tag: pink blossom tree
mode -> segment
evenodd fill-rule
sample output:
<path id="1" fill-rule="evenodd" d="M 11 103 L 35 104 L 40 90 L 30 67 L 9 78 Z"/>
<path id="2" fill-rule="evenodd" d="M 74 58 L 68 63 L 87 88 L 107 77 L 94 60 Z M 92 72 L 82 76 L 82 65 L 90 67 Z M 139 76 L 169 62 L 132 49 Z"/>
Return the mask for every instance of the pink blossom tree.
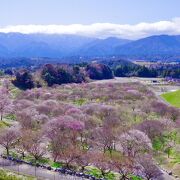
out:
<path id="1" fill-rule="evenodd" d="M 120 180 L 127 180 L 131 177 L 128 176 L 132 175 L 137 168 L 136 163 L 135 163 L 133 158 L 125 156 L 121 156 L 119 153 L 118 155 L 114 155 L 112 158 L 112 163 L 113 169 L 114 171 L 119 173 L 120 175 Z"/>
<path id="2" fill-rule="evenodd" d="M 29 135 L 26 140 L 27 141 L 27 145 L 24 147 L 28 148 L 26 150 L 30 155 L 34 157 L 35 161 L 35 163 L 43 157 L 43 155 L 47 154 L 46 153 L 46 149 L 43 144 L 42 141 L 42 132 L 38 131 L 30 131 L 32 130 L 28 131 L 29 133 Z"/>
<path id="3" fill-rule="evenodd" d="M 59 117 L 54 119 L 48 122 L 46 126 L 45 127 L 45 133 L 49 140 L 51 145 L 51 149 L 54 159 L 54 161 L 61 156 L 66 153 L 67 156 L 68 152 L 67 154 L 67 149 L 73 146 L 75 148 L 78 144 L 78 139 L 80 136 L 80 135 L 84 128 L 84 123 L 73 119 L 72 117 L 68 116 L 61 116 Z M 66 150 L 64 153 L 65 148 Z"/>
<path id="4" fill-rule="evenodd" d="M 99 152 L 94 152 L 94 153 L 91 160 L 93 165 L 98 168 L 101 172 L 102 176 L 104 176 L 110 173 L 113 168 L 112 163 L 112 162 L 111 158 L 106 155 L 106 154 Z"/>
<path id="5" fill-rule="evenodd" d="M 75 160 L 76 166 L 77 164 L 80 168 L 81 166 L 81 171 L 84 172 L 86 166 L 88 166 L 90 164 L 92 156 L 93 156 L 93 153 L 89 152 L 91 151 L 86 150 L 82 149 L 84 150 L 79 150 L 79 153 L 76 159 Z"/>
<path id="6" fill-rule="evenodd" d="M 157 137 L 160 137 L 163 133 L 163 132 L 165 129 L 164 125 L 160 121 L 152 120 L 148 120 L 144 121 L 140 124 L 137 126 L 137 130 L 138 129 L 143 132 L 152 140 Z"/>
<path id="7" fill-rule="evenodd" d="M 151 156 L 149 155 L 145 155 L 147 156 L 143 156 L 139 158 L 140 168 L 139 170 L 140 172 L 141 177 L 145 177 L 147 180 L 156 179 L 164 179 L 160 176 L 162 176 L 162 173 L 160 169 L 155 165 Z"/>
<path id="8" fill-rule="evenodd" d="M 130 157 L 134 157 L 134 158 L 141 154 L 147 153 L 151 151 L 152 148 L 151 141 L 148 137 L 147 135 L 146 135 L 142 132 L 138 130 L 131 130 L 126 133 L 122 134 L 119 139 L 122 147 L 123 154 L 128 156 Z"/>
<path id="9" fill-rule="evenodd" d="M 9 95 L 7 91 L 7 89 L 3 88 L 1 88 L 0 91 L 0 118 L 2 121 L 4 113 L 8 112 L 10 109 L 12 105 L 12 101 L 10 100 Z"/>
<path id="10" fill-rule="evenodd" d="M 6 155 L 9 156 L 9 151 L 10 149 L 16 147 L 14 146 L 18 143 L 19 135 L 18 130 L 10 128 L 9 129 L 5 129 L 1 131 L 0 136 L 0 145 L 4 147 L 6 150 Z"/>

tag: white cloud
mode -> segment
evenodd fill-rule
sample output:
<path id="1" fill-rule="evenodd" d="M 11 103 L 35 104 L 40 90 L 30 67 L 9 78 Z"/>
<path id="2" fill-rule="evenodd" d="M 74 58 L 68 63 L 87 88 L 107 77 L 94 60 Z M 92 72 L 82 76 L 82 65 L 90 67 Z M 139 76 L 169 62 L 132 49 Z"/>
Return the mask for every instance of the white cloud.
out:
<path id="1" fill-rule="evenodd" d="M 161 21 L 153 23 L 141 23 L 133 25 L 126 24 L 122 25 L 122 24 L 101 23 L 97 23 L 89 25 L 76 24 L 68 25 L 18 25 L 14 26 L 0 27 L 0 32 L 8 33 L 11 32 L 18 32 L 26 34 L 34 33 L 61 34 L 71 34 L 88 36 L 95 37 L 103 38 L 112 36 L 116 37 L 132 39 L 136 39 L 153 35 L 165 34 L 172 35 L 176 35 L 180 34 L 180 18 L 175 18 L 170 21 Z"/>

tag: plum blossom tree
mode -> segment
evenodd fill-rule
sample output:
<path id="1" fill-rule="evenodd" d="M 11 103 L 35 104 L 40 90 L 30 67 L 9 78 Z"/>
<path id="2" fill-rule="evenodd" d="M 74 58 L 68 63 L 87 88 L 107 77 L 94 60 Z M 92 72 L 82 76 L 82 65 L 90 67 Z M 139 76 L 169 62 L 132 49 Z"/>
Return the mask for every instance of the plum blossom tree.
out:
<path id="1" fill-rule="evenodd" d="M 164 152 L 167 154 L 168 158 L 169 158 L 172 152 L 174 145 L 172 141 L 168 139 L 168 141 L 167 139 L 164 147 Z"/>
<path id="2" fill-rule="evenodd" d="M 39 123 L 40 127 L 41 125 L 47 123 L 49 119 L 49 117 L 44 114 L 38 114 L 38 115 L 34 117 L 38 125 Z"/>
<path id="3" fill-rule="evenodd" d="M 79 153 L 76 159 L 75 158 L 75 162 L 80 168 L 81 166 L 81 171 L 84 172 L 85 168 L 85 167 L 89 165 L 91 161 L 91 159 L 93 156 L 93 155 L 90 151 L 86 150 L 82 149 L 84 150 L 79 150 Z"/>
<path id="4" fill-rule="evenodd" d="M 122 134 L 119 139 L 122 147 L 123 154 L 134 158 L 143 153 L 150 152 L 150 151 L 152 148 L 151 141 L 148 137 L 147 135 L 146 135 L 142 132 L 138 130 L 131 130 L 126 133 Z"/>
<path id="5" fill-rule="evenodd" d="M 69 141 L 66 141 L 67 139 L 67 136 L 66 131 L 61 120 L 55 119 L 54 119 L 50 121 L 45 125 L 45 129 L 44 130 L 46 135 L 50 142 L 52 155 L 54 159 L 54 161 L 55 163 L 60 153 L 61 149 L 64 149 L 67 145 L 68 147 Z M 65 140 L 66 142 L 65 144 Z"/>
<path id="6" fill-rule="evenodd" d="M 173 107 L 169 107 L 167 112 L 167 116 L 173 121 L 175 122 L 179 117 L 180 119 L 180 114 L 179 110 Z"/>
<path id="7" fill-rule="evenodd" d="M 135 164 L 134 159 L 126 156 L 123 156 L 119 154 L 117 155 L 113 155 L 112 158 L 112 162 L 113 170 L 119 173 L 120 175 L 120 180 L 127 180 L 129 179 L 129 175 L 132 175 L 137 168 L 137 166 Z"/>
<path id="8" fill-rule="evenodd" d="M 9 108 L 10 109 L 12 105 L 12 101 L 10 100 L 9 95 L 7 89 L 3 88 L 1 88 L 0 91 L 0 118 L 2 121 L 4 113 L 8 112 Z"/>
<path id="9" fill-rule="evenodd" d="M 14 100 L 13 104 L 16 106 L 16 111 L 20 111 L 27 108 L 31 108 L 35 105 L 34 102 L 26 99 L 17 99 L 19 100 Z"/>
<path id="10" fill-rule="evenodd" d="M 153 101 L 151 105 L 152 106 L 152 110 L 158 114 L 162 116 L 165 116 L 167 111 L 168 111 L 168 106 L 165 104 L 157 101 Z"/>
<path id="11" fill-rule="evenodd" d="M 24 147 L 28 148 L 26 150 L 30 155 L 34 157 L 35 161 L 35 163 L 43 157 L 44 154 L 45 156 L 46 152 L 46 148 L 43 146 L 42 141 L 42 132 L 38 131 L 29 131 L 29 137 L 27 137 L 26 142 L 27 140 L 27 145 Z"/>
<path id="12" fill-rule="evenodd" d="M 65 165 L 65 167 L 69 168 L 74 164 L 75 164 L 77 159 L 78 159 L 80 152 L 79 148 L 76 146 L 72 144 L 73 145 L 71 145 L 64 149 L 60 149 L 62 150 L 60 151 L 59 152 L 58 160 L 64 163 Z"/>
<path id="13" fill-rule="evenodd" d="M 46 105 L 47 104 L 42 103 L 44 104 L 40 104 L 36 106 L 36 110 L 41 114 L 50 115 L 52 108 L 51 107 Z"/>
<path id="14" fill-rule="evenodd" d="M 19 134 L 17 129 L 14 129 L 11 128 L 7 129 L 3 129 L 0 134 L 0 145 L 4 147 L 6 150 L 6 155 L 9 156 L 9 151 L 10 149 L 15 147 L 15 146 L 18 142 Z"/>
<path id="15" fill-rule="evenodd" d="M 162 173 L 160 169 L 153 163 L 153 160 L 151 156 L 149 155 L 145 155 L 147 156 L 143 156 L 139 158 L 140 168 L 140 173 L 141 177 L 145 177 L 147 180 L 156 179 L 163 179 L 162 177 Z"/>
<path id="16" fill-rule="evenodd" d="M 73 119 L 71 116 L 61 116 L 59 117 L 54 119 L 48 122 L 46 126 L 45 127 L 45 132 L 47 137 L 49 138 L 51 146 L 51 150 L 54 158 L 54 161 L 57 161 L 55 160 L 64 154 L 65 155 L 69 154 L 68 153 L 68 148 L 72 147 L 73 146 L 75 148 L 77 144 L 78 140 L 78 138 L 83 130 L 84 128 L 84 123 Z M 65 152 L 63 151 L 66 150 Z"/>
<path id="17" fill-rule="evenodd" d="M 47 116 L 44 114 L 39 114 L 37 110 L 36 112 L 36 109 L 30 107 L 25 109 L 24 109 L 20 111 L 20 110 L 16 112 L 17 121 L 19 121 L 22 128 L 25 129 L 38 129 L 40 128 L 42 124 L 44 124 L 49 120 L 48 116 Z"/>
<path id="18" fill-rule="evenodd" d="M 152 120 L 148 120 L 144 121 L 140 124 L 137 126 L 137 130 L 138 129 L 143 132 L 152 140 L 157 137 L 160 137 L 163 133 L 163 132 L 165 129 L 164 125 L 160 121 Z"/>
<path id="19" fill-rule="evenodd" d="M 91 160 L 92 160 L 92 164 L 96 167 L 101 171 L 102 176 L 104 176 L 110 173 L 113 168 L 112 163 L 112 162 L 111 158 L 106 155 L 106 154 L 99 152 L 94 152 L 94 153 Z"/>
<path id="20" fill-rule="evenodd" d="M 33 129 L 35 126 L 35 122 L 34 117 L 38 115 L 38 112 L 33 108 L 27 108 L 25 109 L 24 109 L 21 111 L 16 112 L 17 121 L 19 121 L 21 126 L 23 127 L 21 128 L 28 129 Z"/>
<path id="21" fill-rule="evenodd" d="M 33 133 L 29 130 L 24 131 L 22 130 L 20 134 L 20 137 L 18 142 L 15 148 L 17 152 L 21 154 L 21 155 L 24 160 L 25 154 L 26 152 L 29 147 L 29 144 L 30 140 L 29 142 L 30 136 L 31 133 Z"/>
<path id="22" fill-rule="evenodd" d="M 113 132 L 114 131 L 110 128 L 104 127 L 103 128 L 99 128 L 95 130 L 93 134 L 94 134 L 94 138 L 96 142 L 96 144 L 100 147 L 102 147 L 104 154 L 108 150 L 111 155 L 114 148 L 114 145 L 117 138 Z"/>
<path id="23" fill-rule="evenodd" d="M 75 118 L 77 117 L 77 118 L 83 114 L 83 113 L 79 108 L 75 108 L 74 106 L 74 108 L 70 108 L 66 110 L 65 115 L 67 115 L 71 116 Z"/>

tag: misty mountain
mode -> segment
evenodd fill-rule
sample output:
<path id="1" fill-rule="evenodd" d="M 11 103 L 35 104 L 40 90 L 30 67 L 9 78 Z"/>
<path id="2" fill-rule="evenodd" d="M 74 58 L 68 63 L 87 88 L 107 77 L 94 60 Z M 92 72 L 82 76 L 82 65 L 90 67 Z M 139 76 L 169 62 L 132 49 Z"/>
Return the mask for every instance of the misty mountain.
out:
<path id="1" fill-rule="evenodd" d="M 56 58 L 60 58 L 68 56 L 102 56 L 113 55 L 114 49 L 117 46 L 123 45 L 132 41 L 129 40 L 111 37 L 106 39 L 102 39 L 92 38 L 74 35 L 61 35 L 53 34 L 55 35 L 41 34 L 31 34 L 9 33 L 0 33 L 0 57 L 43 57 Z"/>
<path id="2" fill-rule="evenodd" d="M 86 45 L 85 47 L 81 48 L 77 54 L 81 56 L 105 56 L 114 55 L 114 49 L 119 46 L 121 46 L 128 43 L 132 42 L 132 41 L 125 39 L 121 39 L 113 37 L 110 37 L 106 39 L 98 39 Z"/>
<path id="3" fill-rule="evenodd" d="M 157 36 L 153 36 L 141 39 L 127 44 L 122 46 L 116 47 L 114 53 L 116 55 L 126 55 L 130 56 L 135 55 L 139 56 L 144 55 L 171 55 L 180 54 L 180 36 L 172 36 L 164 35 L 161 35 Z"/>
<path id="4" fill-rule="evenodd" d="M 147 59 L 148 57 L 152 58 L 157 56 L 164 59 L 171 56 L 176 57 L 180 57 L 180 36 L 171 36 L 165 35 L 153 36 L 141 39 L 135 41 L 131 41 L 126 39 L 121 39 L 113 37 L 110 37 L 106 39 L 102 39 L 86 37 L 74 35 L 61 35 L 55 34 L 51 35 L 45 34 L 32 34 L 10 33 L 0 33 L 0 57 L 10 58 L 19 57 L 32 58 L 40 57 L 55 58 L 66 59 L 72 62 L 72 57 L 76 58 L 80 57 L 84 58 L 93 58 L 110 57 L 115 56 L 117 57 L 136 58 L 140 59 L 143 58 Z"/>
<path id="5" fill-rule="evenodd" d="M 76 51 L 83 46 L 97 39 L 93 38 L 85 37 L 73 35 L 61 35 L 53 34 L 55 35 L 41 34 L 32 34 L 10 33 L 0 33 L 0 56 L 2 57 L 6 56 L 7 57 L 48 57 L 53 58 L 67 56 L 71 54 L 75 51 Z"/>
<path id="6" fill-rule="evenodd" d="M 8 51 L 4 46 L 0 44 L 0 56 L 4 56 L 3 57 L 8 55 L 8 53 L 7 55 Z"/>

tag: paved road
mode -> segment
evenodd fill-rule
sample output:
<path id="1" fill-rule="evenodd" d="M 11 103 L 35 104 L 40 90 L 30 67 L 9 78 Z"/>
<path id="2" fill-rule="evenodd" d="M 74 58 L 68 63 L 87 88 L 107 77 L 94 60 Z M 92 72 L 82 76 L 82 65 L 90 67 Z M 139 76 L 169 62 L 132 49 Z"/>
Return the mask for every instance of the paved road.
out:
<path id="1" fill-rule="evenodd" d="M 176 177 L 169 175 L 164 169 L 163 171 L 160 167 L 162 174 L 163 172 L 162 178 L 163 176 L 163 180 L 180 180 L 180 178 L 174 178 Z"/>
<path id="2" fill-rule="evenodd" d="M 38 180 L 82 180 L 86 178 L 81 178 L 68 175 L 64 175 L 57 172 L 46 170 L 48 169 L 36 168 L 34 167 L 29 165 L 23 164 L 18 164 L 12 161 L 7 160 L 3 159 L 0 155 L 0 168 L 1 168 L 16 172 L 21 174 L 28 175 L 32 176 L 37 177 Z M 4 150 L 1 145 L 0 147 L 0 154 L 2 154 Z"/>
<path id="3" fill-rule="evenodd" d="M 47 169 L 37 168 L 24 164 L 19 164 L 19 165 L 14 162 L 0 158 L 0 167 L 4 168 L 5 169 L 13 171 L 19 173 L 32 176 L 37 177 L 38 180 L 83 180 L 83 178 L 76 177 L 72 176 L 59 174 L 58 172 L 51 171 L 45 170 Z"/>
<path id="4" fill-rule="evenodd" d="M 129 78 L 123 77 L 125 78 L 121 77 L 115 77 L 114 79 L 100 80 L 98 80 L 90 82 L 90 83 L 94 84 L 98 84 L 111 83 L 123 83 L 134 82 L 138 82 L 138 79 L 134 78 Z"/>

